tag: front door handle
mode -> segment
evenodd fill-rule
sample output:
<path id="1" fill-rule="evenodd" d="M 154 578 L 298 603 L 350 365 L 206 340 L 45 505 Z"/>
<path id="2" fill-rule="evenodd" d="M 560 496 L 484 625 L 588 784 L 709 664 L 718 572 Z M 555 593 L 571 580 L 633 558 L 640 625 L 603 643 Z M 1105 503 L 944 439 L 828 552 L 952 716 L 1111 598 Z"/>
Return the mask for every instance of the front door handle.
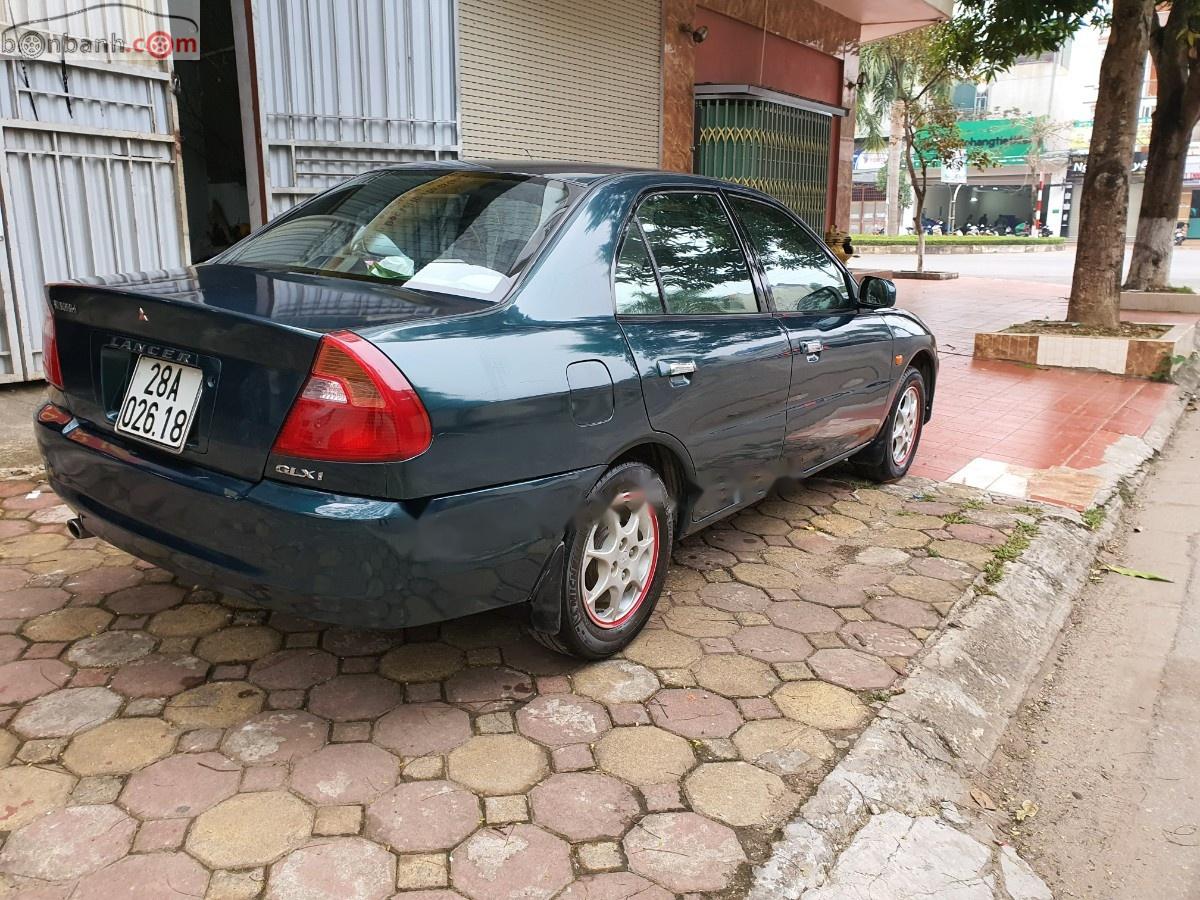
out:
<path id="1" fill-rule="evenodd" d="M 673 377 L 689 376 L 695 373 L 697 368 L 696 363 L 691 360 L 660 360 L 657 364 L 658 375 L 665 377 Z"/>

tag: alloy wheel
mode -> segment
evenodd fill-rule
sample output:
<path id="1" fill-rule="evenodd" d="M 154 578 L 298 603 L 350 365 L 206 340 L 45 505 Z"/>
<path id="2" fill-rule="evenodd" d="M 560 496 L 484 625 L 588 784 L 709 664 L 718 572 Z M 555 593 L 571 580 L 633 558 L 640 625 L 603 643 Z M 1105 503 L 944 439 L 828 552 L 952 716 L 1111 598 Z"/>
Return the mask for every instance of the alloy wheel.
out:
<path id="1" fill-rule="evenodd" d="M 902 466 L 906 463 L 915 445 L 920 425 L 919 421 L 920 409 L 920 391 L 916 384 L 911 384 L 906 388 L 897 406 L 891 436 L 891 449 L 892 459 L 895 465 Z"/>
<path id="2" fill-rule="evenodd" d="M 588 531 L 581 563 L 580 587 L 587 616 L 601 628 L 616 628 L 633 615 L 648 595 L 653 581 L 659 549 L 659 528 L 655 508 L 640 494 L 621 492 Z"/>

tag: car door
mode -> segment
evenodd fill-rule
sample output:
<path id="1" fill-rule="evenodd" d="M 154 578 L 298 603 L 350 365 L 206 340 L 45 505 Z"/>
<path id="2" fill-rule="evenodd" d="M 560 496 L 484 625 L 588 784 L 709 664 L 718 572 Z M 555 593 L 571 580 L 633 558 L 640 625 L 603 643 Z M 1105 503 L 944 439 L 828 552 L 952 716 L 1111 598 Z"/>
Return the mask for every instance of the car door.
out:
<path id="1" fill-rule="evenodd" d="M 729 194 L 729 202 L 756 260 L 777 316 L 788 336 L 792 357 L 790 389 L 786 407 L 785 461 L 795 475 L 805 473 L 872 440 L 886 416 L 892 378 L 892 334 L 881 314 L 858 306 L 852 283 L 821 242 L 785 208 L 744 195 Z"/>
<path id="2" fill-rule="evenodd" d="M 653 428 L 677 438 L 690 454 L 702 492 L 691 511 L 694 523 L 765 495 L 778 476 L 785 425 L 784 406 L 790 382 L 789 342 L 784 330 L 759 300 L 745 253 L 719 193 L 689 190 L 656 192 L 641 201 L 627 225 L 614 270 L 617 315 L 640 374 L 646 408 Z"/>

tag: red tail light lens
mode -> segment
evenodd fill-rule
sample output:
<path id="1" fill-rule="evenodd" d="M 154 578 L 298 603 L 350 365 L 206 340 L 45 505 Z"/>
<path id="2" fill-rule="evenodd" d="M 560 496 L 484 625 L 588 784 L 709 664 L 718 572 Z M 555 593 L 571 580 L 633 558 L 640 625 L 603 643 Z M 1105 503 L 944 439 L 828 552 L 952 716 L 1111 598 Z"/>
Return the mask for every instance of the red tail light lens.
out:
<path id="1" fill-rule="evenodd" d="M 52 313 L 47 311 L 43 328 L 43 339 L 42 364 L 44 377 L 50 384 L 59 390 L 63 390 L 63 380 L 60 360 L 58 354 L 54 322 Z"/>
<path id="2" fill-rule="evenodd" d="M 418 395 L 392 361 L 370 342 L 348 331 L 326 335 L 322 340 L 310 374 L 275 441 L 274 452 L 282 455 L 330 461 L 361 462 L 401 461 L 419 455 L 431 444 L 432 432 L 428 415 Z"/>

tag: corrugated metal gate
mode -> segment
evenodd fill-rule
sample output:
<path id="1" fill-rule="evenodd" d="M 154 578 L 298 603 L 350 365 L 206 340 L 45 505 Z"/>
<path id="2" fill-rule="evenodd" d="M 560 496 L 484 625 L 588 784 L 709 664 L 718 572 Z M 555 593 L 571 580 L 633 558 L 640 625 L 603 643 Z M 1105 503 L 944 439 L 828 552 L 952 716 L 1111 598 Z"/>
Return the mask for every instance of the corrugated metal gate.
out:
<path id="1" fill-rule="evenodd" d="M 3 211 L 3 251 L 0 255 L 0 293 L 4 294 L 0 325 L 0 382 L 28 380 L 41 376 L 41 332 L 44 315 L 44 282 L 95 274 L 163 268 L 187 264 L 186 237 L 179 179 L 174 102 L 167 65 L 130 65 L 100 60 L 63 64 L 59 61 L 4 59 L 0 63 L 0 205 Z"/>
<path id="2" fill-rule="evenodd" d="M 777 198 L 795 212 L 819 234 L 824 232 L 828 200 L 831 129 L 831 115 L 755 98 L 696 97 L 696 140 L 694 167 L 697 173 L 725 179 L 754 188 Z"/>
<path id="3" fill-rule="evenodd" d="M 457 157 L 459 150 L 455 67 L 454 0 L 360 0 L 338 3 L 321 0 L 258 0 L 252 7 L 259 112 L 268 219 L 306 198 L 370 168 L 403 161 Z"/>

